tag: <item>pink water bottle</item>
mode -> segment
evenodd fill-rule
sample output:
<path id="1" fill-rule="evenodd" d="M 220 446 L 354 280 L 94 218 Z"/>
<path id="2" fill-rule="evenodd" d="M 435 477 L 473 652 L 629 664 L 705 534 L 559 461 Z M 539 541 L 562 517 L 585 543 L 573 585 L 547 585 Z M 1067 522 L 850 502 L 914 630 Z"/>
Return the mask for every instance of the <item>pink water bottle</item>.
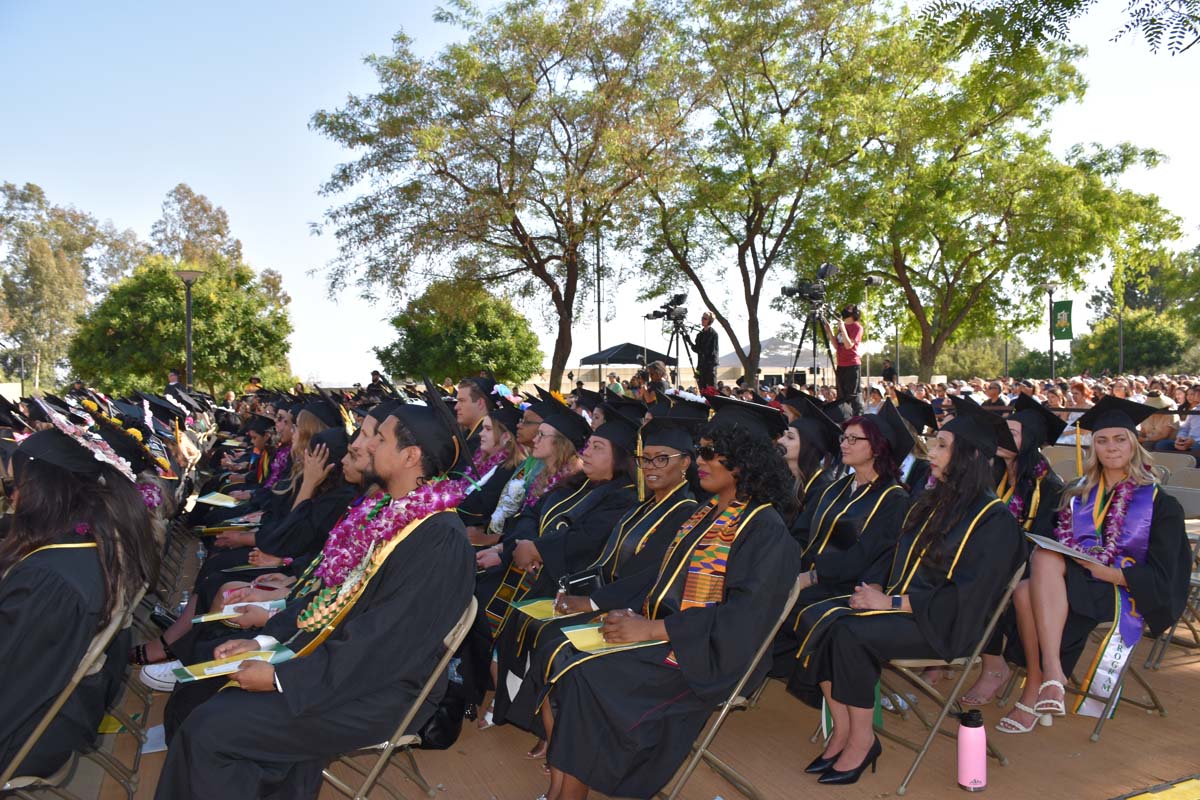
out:
<path id="1" fill-rule="evenodd" d="M 960 715 L 960 723 L 957 734 L 957 767 L 958 785 L 964 790 L 971 792 L 983 791 L 987 784 L 987 752 L 986 735 L 981 710 L 971 709 Z"/>

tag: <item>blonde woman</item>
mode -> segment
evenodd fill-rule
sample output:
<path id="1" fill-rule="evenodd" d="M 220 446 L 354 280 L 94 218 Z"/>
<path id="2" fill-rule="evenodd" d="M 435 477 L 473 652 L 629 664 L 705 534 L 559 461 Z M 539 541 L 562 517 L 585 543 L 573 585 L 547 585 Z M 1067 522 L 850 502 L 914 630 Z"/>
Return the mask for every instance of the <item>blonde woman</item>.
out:
<path id="1" fill-rule="evenodd" d="M 1069 555 L 1038 546 L 1030 558 L 1030 577 L 1020 584 L 1014 596 L 1020 647 L 1010 646 L 1009 659 L 1024 663 L 1029 674 L 1019 703 L 996 727 L 1003 733 L 1026 733 L 1066 712 L 1065 685 L 1093 629 L 1103 622 L 1115 622 L 1082 686 L 1101 692 L 1139 640 L 1146 625 L 1156 637 L 1180 616 L 1188 591 L 1191 561 L 1184 526 L 1183 512 L 1177 500 L 1159 488 L 1150 455 L 1137 443 L 1136 428 L 1154 409 L 1108 395 L 1082 418 L 1079 426 L 1092 431 L 1092 445 L 1084 465 L 1084 477 L 1064 491 L 1054 537 Z M 1081 700 L 1073 710 L 1098 715 L 1094 702 Z"/>

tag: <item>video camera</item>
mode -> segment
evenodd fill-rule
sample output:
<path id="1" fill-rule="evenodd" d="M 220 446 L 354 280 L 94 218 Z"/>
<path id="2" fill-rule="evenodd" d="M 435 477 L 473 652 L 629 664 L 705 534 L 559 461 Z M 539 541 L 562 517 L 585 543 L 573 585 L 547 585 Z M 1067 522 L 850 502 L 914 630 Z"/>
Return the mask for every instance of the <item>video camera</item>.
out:
<path id="1" fill-rule="evenodd" d="M 683 305 L 687 299 L 687 293 L 680 293 L 671 296 L 667 302 L 663 305 L 649 314 L 645 315 L 645 319 L 666 319 L 672 322 L 683 322 L 687 316 L 687 308 Z"/>
<path id="2" fill-rule="evenodd" d="M 825 301 L 827 296 L 827 280 L 837 274 L 839 268 L 828 262 L 824 262 L 818 269 L 815 280 L 799 282 L 791 286 L 785 286 L 781 288 L 781 296 L 805 302 L 814 307 L 822 305 Z"/>

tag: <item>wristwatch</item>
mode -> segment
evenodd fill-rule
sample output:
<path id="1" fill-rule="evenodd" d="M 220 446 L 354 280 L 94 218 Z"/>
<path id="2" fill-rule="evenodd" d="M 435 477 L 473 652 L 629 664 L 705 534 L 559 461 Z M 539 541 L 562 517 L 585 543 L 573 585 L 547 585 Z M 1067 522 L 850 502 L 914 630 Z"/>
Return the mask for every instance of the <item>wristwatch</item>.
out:
<path id="1" fill-rule="evenodd" d="M 898 610 L 902 609 L 903 597 L 902 595 L 895 595 L 891 597 L 891 608 L 894 610 Z"/>

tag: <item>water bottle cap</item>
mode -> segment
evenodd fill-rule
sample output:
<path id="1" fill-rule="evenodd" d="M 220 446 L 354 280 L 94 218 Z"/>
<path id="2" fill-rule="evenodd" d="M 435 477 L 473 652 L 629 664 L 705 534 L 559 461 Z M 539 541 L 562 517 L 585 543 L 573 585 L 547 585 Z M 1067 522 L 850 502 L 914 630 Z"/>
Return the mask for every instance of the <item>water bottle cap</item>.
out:
<path id="1" fill-rule="evenodd" d="M 973 708 L 962 713 L 960 719 L 960 724 L 965 727 L 983 727 L 983 721 L 982 712 L 978 709 Z"/>

